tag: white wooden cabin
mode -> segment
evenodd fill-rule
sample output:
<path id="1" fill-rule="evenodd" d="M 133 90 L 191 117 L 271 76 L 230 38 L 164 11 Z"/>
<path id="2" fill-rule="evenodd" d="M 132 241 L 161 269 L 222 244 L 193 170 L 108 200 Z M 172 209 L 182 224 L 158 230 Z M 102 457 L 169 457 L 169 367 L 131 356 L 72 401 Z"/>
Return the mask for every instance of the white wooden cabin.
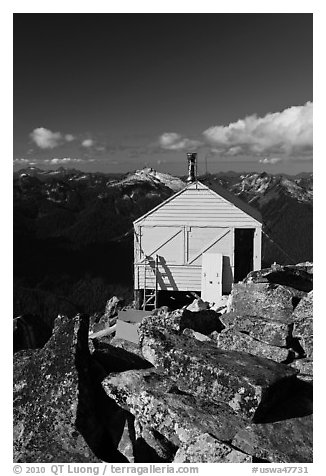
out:
<path id="1" fill-rule="evenodd" d="M 143 296 L 143 304 L 152 301 L 155 306 L 159 290 L 172 291 L 190 291 L 201 292 L 202 299 L 212 302 L 218 302 L 220 295 L 230 293 L 233 282 L 241 280 L 252 270 L 261 269 L 261 239 L 262 221 L 260 213 L 219 186 L 212 190 L 199 181 L 194 181 L 134 222 L 134 290 Z"/>

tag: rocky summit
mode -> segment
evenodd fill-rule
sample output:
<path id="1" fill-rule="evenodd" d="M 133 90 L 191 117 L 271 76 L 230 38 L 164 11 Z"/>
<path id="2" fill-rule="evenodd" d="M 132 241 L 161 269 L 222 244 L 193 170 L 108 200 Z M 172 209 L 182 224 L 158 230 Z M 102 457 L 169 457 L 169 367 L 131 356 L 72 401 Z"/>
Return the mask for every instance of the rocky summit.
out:
<path id="1" fill-rule="evenodd" d="M 52 335 L 43 348 L 18 351 L 14 356 L 14 462 L 91 462 L 150 463 L 154 462 L 177 463 L 251 463 L 258 462 L 281 463 L 312 463 L 312 306 L 313 292 L 302 290 L 301 282 L 307 282 L 307 275 L 291 271 L 294 280 L 292 284 L 287 271 L 287 284 L 283 280 L 282 269 L 278 269 L 279 283 L 275 274 L 271 283 L 267 278 L 274 270 L 263 271 L 234 286 L 226 306 L 218 312 L 197 301 L 190 306 L 173 311 L 163 307 L 144 317 L 139 327 L 139 344 L 115 336 L 92 335 L 94 324 L 101 321 L 81 313 L 72 319 L 62 316 L 56 320 Z M 117 310 L 122 304 L 115 297 L 107 303 L 102 324 L 105 329 L 116 316 Z"/>

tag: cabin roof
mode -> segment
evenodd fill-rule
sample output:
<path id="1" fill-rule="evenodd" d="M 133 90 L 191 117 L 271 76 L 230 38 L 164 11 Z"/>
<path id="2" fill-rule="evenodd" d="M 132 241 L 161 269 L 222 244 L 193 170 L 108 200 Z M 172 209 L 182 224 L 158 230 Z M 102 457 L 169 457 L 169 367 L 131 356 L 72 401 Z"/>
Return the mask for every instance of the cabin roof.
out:
<path id="1" fill-rule="evenodd" d="M 229 202 L 259 222 L 263 223 L 262 217 L 260 212 L 218 184 L 214 184 L 214 190 L 203 184 L 199 181 L 191 183 L 184 188 L 178 192 L 174 194 L 164 201 L 134 221 L 133 223 L 136 224 L 144 219 L 162 207 L 169 202 L 173 200 L 178 196 L 185 192 L 188 189 L 196 189 L 207 190 L 214 195 L 222 198 Z"/>

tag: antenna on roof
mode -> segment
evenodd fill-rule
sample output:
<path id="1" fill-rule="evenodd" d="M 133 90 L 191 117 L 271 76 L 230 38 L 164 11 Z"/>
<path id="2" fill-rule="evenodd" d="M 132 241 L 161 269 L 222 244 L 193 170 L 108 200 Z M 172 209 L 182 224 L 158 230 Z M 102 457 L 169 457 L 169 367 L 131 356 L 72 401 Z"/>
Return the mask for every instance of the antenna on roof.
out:
<path id="1" fill-rule="evenodd" d="M 197 179 L 197 153 L 187 153 L 188 165 L 188 177 L 186 181 L 190 183 L 193 182 L 195 182 Z"/>

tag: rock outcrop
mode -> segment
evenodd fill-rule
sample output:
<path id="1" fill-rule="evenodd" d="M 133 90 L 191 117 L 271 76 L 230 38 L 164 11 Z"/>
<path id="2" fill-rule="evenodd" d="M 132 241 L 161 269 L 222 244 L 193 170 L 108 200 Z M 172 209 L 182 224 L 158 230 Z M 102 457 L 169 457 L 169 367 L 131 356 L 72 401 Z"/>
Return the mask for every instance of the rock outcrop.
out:
<path id="1" fill-rule="evenodd" d="M 184 365 L 180 364 L 181 370 L 173 369 L 171 365 L 163 368 L 155 361 L 156 369 L 134 370 L 112 374 L 103 380 L 103 386 L 107 395 L 129 414 L 128 421 L 132 422 L 128 427 L 124 435 L 126 452 L 130 461 L 137 461 L 134 456 L 137 448 L 137 441 L 142 441 L 152 449 L 161 447 L 163 440 L 165 444 L 160 461 L 179 463 L 202 462 L 248 462 L 259 461 L 288 463 L 293 462 L 312 462 L 312 403 L 311 386 L 299 381 L 291 372 L 279 382 L 283 387 L 278 396 L 281 400 L 277 400 L 275 393 L 271 391 L 269 402 L 265 404 L 262 411 L 256 413 L 254 420 L 246 408 L 229 400 L 227 391 L 221 391 L 219 398 L 215 399 L 206 374 L 208 390 L 202 389 L 201 375 L 194 371 L 189 373 L 192 377 L 184 380 L 180 375 L 189 364 L 188 354 L 198 356 L 203 348 L 212 350 L 212 345 L 205 342 L 197 342 L 192 335 L 184 332 L 182 336 L 176 334 L 164 336 L 170 347 L 180 350 L 180 340 L 184 339 L 188 347 L 188 353 L 184 353 Z M 243 370 L 249 366 L 244 357 L 245 353 L 235 352 L 227 352 L 228 356 L 234 358 L 235 354 L 242 358 L 243 368 L 239 372 L 237 384 L 233 379 L 234 387 L 238 386 L 240 393 L 239 402 L 241 401 L 242 383 L 247 376 Z M 291 368 L 265 359 L 256 359 L 261 364 L 265 364 L 266 373 L 270 364 L 281 371 Z M 292 384 L 283 386 L 287 379 Z M 233 374 L 235 378 L 237 365 L 235 365 Z M 156 334 L 155 339 L 163 338 Z M 197 377 L 197 386 L 193 383 Z M 280 390 L 276 384 L 276 393 Z M 226 385 L 224 380 L 221 386 Z"/>
<path id="2" fill-rule="evenodd" d="M 304 380 L 311 381 L 313 377 L 313 290 L 308 295 L 301 300 L 293 313 L 293 319 L 294 323 L 293 330 L 293 339 L 298 342 L 298 346 L 302 349 L 300 359 L 295 360 L 292 364 L 293 367 L 299 369 L 301 376 Z"/>
<path id="3" fill-rule="evenodd" d="M 173 333 L 181 333 L 186 328 L 191 329 L 202 334 L 207 335 L 215 331 L 219 332 L 225 327 L 221 321 L 220 314 L 212 310 L 206 309 L 208 310 L 191 311 L 187 309 L 180 309 L 170 312 L 164 307 L 154 311 L 152 315 L 145 317 L 139 330 L 140 340 L 144 329 L 148 328 L 163 327 Z"/>
<path id="4" fill-rule="evenodd" d="M 123 306 L 124 301 L 116 296 L 114 296 L 109 300 L 107 301 L 103 315 L 97 315 L 92 316 L 90 323 L 90 330 L 95 333 L 104 329 L 112 326 L 116 323 L 118 312 Z"/>
<path id="5" fill-rule="evenodd" d="M 146 327 L 142 324 L 142 334 L 141 345 L 143 356 L 156 367 L 165 371 L 170 377 L 176 381 L 180 390 L 197 396 L 215 401 L 223 401 L 229 404 L 234 410 L 241 412 L 253 418 L 259 406 L 259 413 L 263 412 L 265 406 L 269 404 L 268 400 L 273 397 L 273 401 L 280 397 L 292 383 L 292 379 L 296 374 L 291 368 L 274 362 L 274 361 L 242 352 L 222 350 L 208 342 L 200 342 L 194 339 L 190 339 L 183 335 L 170 334 L 163 328 Z"/>
<path id="6" fill-rule="evenodd" d="M 81 317 L 74 320 L 64 320 L 60 322 L 56 320 L 53 335 L 45 347 L 40 351 L 23 355 L 23 362 L 20 353 L 15 354 L 14 367 L 14 462 L 29 462 L 74 461 L 82 462 L 91 461 L 95 462 L 99 460 L 90 449 L 81 433 L 77 430 L 76 423 L 78 413 L 79 375 L 74 361 L 80 358 L 79 353 L 81 349 L 77 347 L 78 337 L 84 325 Z"/>
<path id="7" fill-rule="evenodd" d="M 286 265 L 286 266 L 275 264 L 268 268 L 250 272 L 243 282 L 247 283 L 270 283 L 279 284 L 291 287 L 294 289 L 300 290 L 306 292 L 310 292 L 313 288 L 313 265 L 309 261 L 304 263 L 300 263 L 296 265 Z"/>
<path id="8" fill-rule="evenodd" d="M 173 445 L 175 455 L 170 455 L 174 462 L 192 462 L 198 457 L 197 462 L 203 462 L 205 453 L 211 445 L 210 454 L 214 461 L 232 461 L 243 462 L 251 460 L 248 455 L 233 449 L 227 442 L 233 438 L 244 424 L 244 419 L 240 417 L 224 402 L 214 403 L 180 392 L 174 381 L 162 372 L 155 370 L 130 371 L 108 377 L 103 382 L 106 393 L 125 409 L 129 411 L 137 420 L 141 428 L 146 429 L 150 428 L 155 431 L 157 435 L 161 435 Z M 204 442 L 209 443 L 208 447 Z"/>
<path id="9" fill-rule="evenodd" d="M 291 332 L 292 322 L 290 319 L 284 322 L 278 320 L 270 319 L 261 316 L 246 314 L 238 314 L 235 312 L 224 314 L 221 318 L 226 329 L 233 329 L 246 334 L 260 341 L 273 346 L 285 347 L 287 344 L 287 340 Z"/>
<path id="10" fill-rule="evenodd" d="M 261 356 L 281 363 L 286 361 L 288 357 L 289 351 L 287 348 L 268 344 L 251 336 L 246 333 L 231 329 L 229 329 L 219 334 L 212 333 L 214 334 L 210 336 L 216 341 L 217 345 L 220 349 L 228 350 L 243 351 L 257 356 Z"/>
<path id="11" fill-rule="evenodd" d="M 255 283 L 248 279 L 244 282 L 235 284 L 231 293 L 228 312 L 219 317 L 225 328 L 219 333 L 213 333 L 209 336 L 216 342 L 219 348 L 249 352 L 255 355 L 269 358 L 280 363 L 293 364 L 292 366 L 300 371 L 302 378 L 306 380 L 312 377 L 312 369 L 308 361 L 313 357 L 305 352 L 304 345 L 308 348 L 312 339 L 312 292 L 308 294 L 290 287 L 266 282 Z"/>
<path id="12" fill-rule="evenodd" d="M 312 438 L 313 432 L 313 426 L 312 415 L 294 418 L 268 423 L 255 425 L 251 424 L 240 430 L 236 436 L 232 439 L 232 444 L 240 450 L 251 455 L 255 458 L 273 463 L 285 463 L 292 462 L 301 463 L 312 462 L 313 458 L 313 442 Z"/>
<path id="13" fill-rule="evenodd" d="M 119 462 L 128 461 L 117 449 L 122 434 L 126 418 L 125 412 L 106 396 L 100 382 L 108 371 L 91 355 L 88 345 L 88 315 L 78 315 L 72 320 L 65 318 L 56 320 L 52 337 L 42 350 L 17 352 L 14 359 L 14 462 L 98 462 L 102 460 Z M 112 368 L 118 370 L 125 370 L 133 367 L 135 363 L 127 360 L 125 351 L 124 358 L 118 359 L 118 349 L 114 349 L 117 363 Z"/>
<path id="14" fill-rule="evenodd" d="M 234 312 L 242 315 L 257 316 L 275 321 L 288 322 L 295 306 L 305 294 L 292 288 L 282 285 L 266 283 L 237 283 L 233 288 L 231 293 L 232 299 L 231 307 Z"/>
<path id="15" fill-rule="evenodd" d="M 294 323 L 293 332 L 293 336 L 300 339 L 302 346 L 307 357 L 311 359 L 313 358 L 313 290 L 307 296 L 302 299 L 296 308 L 292 315 Z"/>
<path id="16" fill-rule="evenodd" d="M 14 458 L 16 462 L 100 462 L 149 463 L 153 462 L 194 463 L 206 462 L 229 463 L 265 462 L 280 463 L 306 463 L 312 461 L 312 294 L 279 284 L 251 281 L 247 283 L 238 283 L 234 287 L 227 311 L 224 315 L 209 309 L 182 309 L 171 312 L 166 308 L 160 308 L 144 318 L 139 328 L 139 345 L 116 337 L 99 336 L 89 339 L 89 317 L 78 314 L 73 320 L 63 317 L 56 320 L 52 336 L 42 349 L 19 351 L 14 356 Z M 115 305 L 112 300 L 107 322 L 115 318 Z"/>

